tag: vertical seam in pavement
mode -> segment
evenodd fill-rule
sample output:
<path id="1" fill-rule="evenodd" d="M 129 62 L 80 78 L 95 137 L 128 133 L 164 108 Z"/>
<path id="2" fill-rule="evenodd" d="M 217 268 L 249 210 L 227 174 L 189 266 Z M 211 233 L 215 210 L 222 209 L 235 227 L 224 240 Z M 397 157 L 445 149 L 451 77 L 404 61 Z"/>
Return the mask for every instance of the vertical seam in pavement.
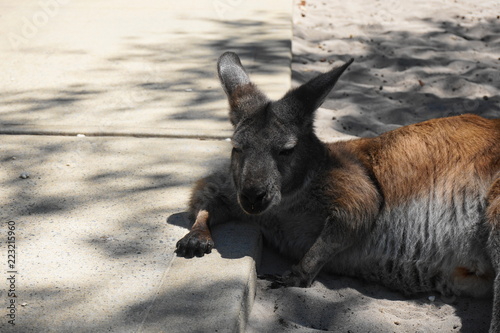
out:
<path id="1" fill-rule="evenodd" d="M 143 332 L 143 327 L 145 322 L 148 317 L 150 312 L 156 301 L 160 293 L 160 290 L 163 285 L 166 278 L 175 258 L 175 257 L 171 260 L 170 260 L 168 265 L 164 271 L 161 278 L 156 290 L 155 294 L 149 306 L 148 306 L 137 332 Z M 163 255 L 167 255 L 167 248 L 165 248 L 164 252 L 163 250 Z"/>

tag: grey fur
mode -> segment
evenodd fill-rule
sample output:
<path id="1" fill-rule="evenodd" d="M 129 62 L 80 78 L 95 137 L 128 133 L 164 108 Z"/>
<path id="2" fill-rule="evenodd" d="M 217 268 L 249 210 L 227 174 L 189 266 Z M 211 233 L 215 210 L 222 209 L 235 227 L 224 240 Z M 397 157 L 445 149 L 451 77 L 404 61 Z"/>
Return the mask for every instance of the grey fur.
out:
<path id="1" fill-rule="evenodd" d="M 237 56 L 233 53 L 224 53 L 218 63 L 219 76 L 230 103 L 230 116 L 234 129 L 231 162 L 205 178 L 193 192 L 190 209 L 193 220 L 199 211 L 206 210 L 209 214 L 208 225 L 212 225 L 235 219 L 258 223 L 261 227 L 264 237 L 282 253 L 298 261 L 289 273 L 278 279 L 278 283 L 287 286 L 309 286 L 321 269 L 340 274 L 360 277 L 370 281 L 376 281 L 407 294 L 432 291 L 438 291 L 447 296 L 456 295 L 487 296 L 493 293 L 493 279 L 475 279 L 472 283 L 456 278 L 453 272 L 456 267 L 464 267 L 477 276 L 495 275 L 494 310 L 490 332 L 500 332 L 500 231 L 493 229 L 486 217 L 487 206 L 486 195 L 489 188 L 500 175 L 500 164 L 489 179 L 477 179 L 477 186 L 462 188 L 448 184 L 449 178 L 436 179 L 433 187 L 389 209 L 376 176 L 341 143 L 330 147 L 319 141 L 313 130 L 314 111 L 320 106 L 340 76 L 352 61 L 317 77 L 285 95 L 281 100 L 272 102 L 251 83 Z M 193 231 L 177 243 L 178 255 L 204 255 L 206 246 Z M 348 198 L 349 210 L 335 204 L 343 200 L 343 187 L 356 195 Z M 493 150 L 493 160 L 499 161 L 498 150 Z M 339 176 L 330 183 L 332 169 Z"/>

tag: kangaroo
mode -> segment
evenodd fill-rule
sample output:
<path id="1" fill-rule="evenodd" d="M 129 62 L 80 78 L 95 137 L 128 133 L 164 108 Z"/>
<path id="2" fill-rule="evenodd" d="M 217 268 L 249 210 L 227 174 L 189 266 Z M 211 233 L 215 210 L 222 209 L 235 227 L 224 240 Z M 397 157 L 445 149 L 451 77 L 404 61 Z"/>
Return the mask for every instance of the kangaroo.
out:
<path id="1" fill-rule="evenodd" d="M 319 140 L 313 129 L 314 112 L 323 102 L 341 75 L 354 60 L 318 76 L 285 94 L 279 101 L 271 101 L 251 81 L 236 54 L 228 52 L 220 56 L 217 64 L 218 74 L 229 102 L 230 120 L 234 128 L 231 157 L 227 164 L 196 183 L 192 193 L 189 209 L 193 225 L 189 233 L 177 243 L 177 255 L 189 257 L 210 253 L 214 245 L 210 230 L 213 225 L 231 220 L 251 221 L 259 224 L 264 237 L 282 253 L 298 261 L 290 271 L 276 281 L 279 285 L 308 287 L 322 269 L 335 274 L 357 277 L 376 282 L 407 294 L 436 291 L 446 296 L 465 295 L 476 297 L 493 296 L 493 312 L 490 332 L 500 332 L 500 119 L 490 120 L 474 115 L 465 115 L 431 120 L 390 131 L 374 138 L 363 138 L 327 144 Z"/>

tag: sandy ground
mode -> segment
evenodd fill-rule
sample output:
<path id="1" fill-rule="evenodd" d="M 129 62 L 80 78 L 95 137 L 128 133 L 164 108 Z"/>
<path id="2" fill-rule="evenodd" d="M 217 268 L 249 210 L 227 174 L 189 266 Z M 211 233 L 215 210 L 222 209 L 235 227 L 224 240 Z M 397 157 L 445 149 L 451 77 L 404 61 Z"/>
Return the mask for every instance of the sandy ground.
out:
<path id="1" fill-rule="evenodd" d="M 429 0 L 407 2 L 394 0 L 353 0 L 347 1 L 295 0 L 293 22 L 294 26 L 292 71 L 294 84 L 299 84 L 316 75 L 353 57 L 355 61 L 341 79 L 335 90 L 317 113 L 317 133 L 323 140 L 338 140 L 351 136 L 370 137 L 403 125 L 438 117 L 470 113 L 496 118 L 500 118 L 500 6 L 497 1 Z M 443 299 L 437 294 L 420 295 L 409 298 L 380 286 L 344 277 L 320 275 L 311 288 L 268 289 L 270 282 L 259 279 L 255 305 L 251 314 L 247 332 L 307 332 L 324 331 L 347 332 L 487 332 L 490 320 L 491 300 L 460 299 Z M 266 247 L 259 273 L 281 273 L 289 268 L 290 263 Z"/>

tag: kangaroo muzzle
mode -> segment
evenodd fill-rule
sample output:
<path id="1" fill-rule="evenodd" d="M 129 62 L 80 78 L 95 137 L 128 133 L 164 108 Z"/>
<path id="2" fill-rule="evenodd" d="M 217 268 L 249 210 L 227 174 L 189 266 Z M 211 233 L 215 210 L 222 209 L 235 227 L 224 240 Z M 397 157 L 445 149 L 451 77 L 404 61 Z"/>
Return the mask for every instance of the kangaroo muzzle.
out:
<path id="1" fill-rule="evenodd" d="M 249 214 L 257 214 L 261 213 L 266 210 L 269 206 L 271 202 L 270 196 L 265 189 L 253 188 L 246 188 L 241 191 L 238 196 L 239 201 L 240 205 L 245 212 Z"/>

